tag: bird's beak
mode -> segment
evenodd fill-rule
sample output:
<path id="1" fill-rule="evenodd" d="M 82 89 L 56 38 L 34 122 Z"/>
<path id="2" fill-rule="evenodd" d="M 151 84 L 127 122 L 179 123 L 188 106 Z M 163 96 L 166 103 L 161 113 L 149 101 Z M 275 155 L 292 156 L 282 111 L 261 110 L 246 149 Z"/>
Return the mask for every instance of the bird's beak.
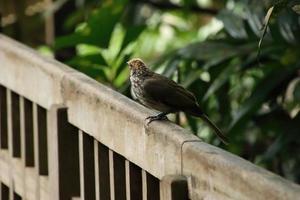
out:
<path id="1" fill-rule="evenodd" d="M 132 68 L 132 66 L 131 66 L 129 61 L 125 63 L 129 64 L 128 65 L 131 70 Z"/>

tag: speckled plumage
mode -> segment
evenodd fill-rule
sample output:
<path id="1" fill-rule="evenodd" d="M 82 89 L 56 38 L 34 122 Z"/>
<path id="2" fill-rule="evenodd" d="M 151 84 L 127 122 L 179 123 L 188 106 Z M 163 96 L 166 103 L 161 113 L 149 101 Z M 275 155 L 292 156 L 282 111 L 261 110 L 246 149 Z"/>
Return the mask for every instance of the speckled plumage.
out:
<path id="1" fill-rule="evenodd" d="M 150 70 L 141 59 L 136 58 L 131 60 L 127 62 L 130 68 L 130 73 L 131 91 L 134 98 L 147 107 L 160 111 L 161 113 L 155 116 L 150 116 L 147 118 L 151 120 L 148 123 L 148 124 L 155 120 L 159 120 L 164 118 L 167 114 L 182 111 L 188 114 L 202 118 L 209 126 L 213 128 L 219 138 L 226 144 L 226 139 L 220 130 L 209 119 L 202 111 L 199 106 L 194 95 L 190 92 L 172 80 L 165 77 Z"/>

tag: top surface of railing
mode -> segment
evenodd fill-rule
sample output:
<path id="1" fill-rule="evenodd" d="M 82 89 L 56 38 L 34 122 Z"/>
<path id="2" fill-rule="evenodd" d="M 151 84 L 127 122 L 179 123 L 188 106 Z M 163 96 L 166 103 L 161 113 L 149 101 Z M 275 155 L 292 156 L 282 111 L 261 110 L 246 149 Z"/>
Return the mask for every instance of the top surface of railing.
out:
<path id="1" fill-rule="evenodd" d="M 68 106 L 68 117 L 70 122 L 113 150 L 122 155 L 132 162 L 159 178 L 169 174 L 183 174 L 189 177 L 189 183 L 190 195 L 192 199 L 295 199 L 300 198 L 300 186 L 295 184 L 254 165 L 247 161 L 223 150 L 202 142 L 184 144 L 181 155 L 181 146 L 184 141 L 199 140 L 187 131 L 169 122 L 155 122 L 148 127 L 144 127 L 144 118 L 153 112 L 145 108 L 124 96 L 76 71 L 52 59 L 42 57 L 33 50 L 0 34 L 0 83 L 6 87 L 48 109 L 55 104 L 62 104 Z"/>

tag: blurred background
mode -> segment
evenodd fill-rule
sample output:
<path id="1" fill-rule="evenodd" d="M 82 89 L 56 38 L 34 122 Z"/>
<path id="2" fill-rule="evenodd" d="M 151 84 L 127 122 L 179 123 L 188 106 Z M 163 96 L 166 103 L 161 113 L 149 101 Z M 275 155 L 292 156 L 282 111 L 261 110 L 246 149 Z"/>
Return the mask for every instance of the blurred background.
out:
<path id="1" fill-rule="evenodd" d="M 171 116 L 171 119 L 205 140 L 295 182 L 300 183 L 300 15 L 300 1 L 272 0 L 122 0 L 0 0 L 1 32 L 34 48 L 44 55 L 53 57 L 82 72 L 102 83 L 130 97 L 127 61 L 133 57 L 141 57 L 153 70 L 177 81 L 196 95 L 203 110 L 225 132 L 231 143 L 227 146 L 222 145 L 207 126 L 203 124 L 201 120 L 183 115 Z"/>

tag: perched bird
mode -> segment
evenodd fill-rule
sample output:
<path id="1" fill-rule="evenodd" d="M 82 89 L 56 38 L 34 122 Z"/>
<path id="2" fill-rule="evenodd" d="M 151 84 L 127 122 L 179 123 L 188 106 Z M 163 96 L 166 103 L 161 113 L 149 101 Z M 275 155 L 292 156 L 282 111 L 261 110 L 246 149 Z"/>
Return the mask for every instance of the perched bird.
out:
<path id="1" fill-rule="evenodd" d="M 129 66 L 130 70 L 130 75 L 131 89 L 133 97 L 139 101 L 139 102 L 147 107 L 161 112 L 157 115 L 148 117 L 145 119 L 149 120 L 147 124 L 150 124 L 152 121 L 166 119 L 166 114 L 182 111 L 186 113 L 194 116 L 199 117 L 207 123 L 214 131 L 218 137 L 223 143 L 227 144 L 226 138 L 221 131 L 203 112 L 199 106 L 195 97 L 193 94 L 172 80 L 165 77 L 150 70 L 140 58 L 134 58 L 127 62 Z"/>

